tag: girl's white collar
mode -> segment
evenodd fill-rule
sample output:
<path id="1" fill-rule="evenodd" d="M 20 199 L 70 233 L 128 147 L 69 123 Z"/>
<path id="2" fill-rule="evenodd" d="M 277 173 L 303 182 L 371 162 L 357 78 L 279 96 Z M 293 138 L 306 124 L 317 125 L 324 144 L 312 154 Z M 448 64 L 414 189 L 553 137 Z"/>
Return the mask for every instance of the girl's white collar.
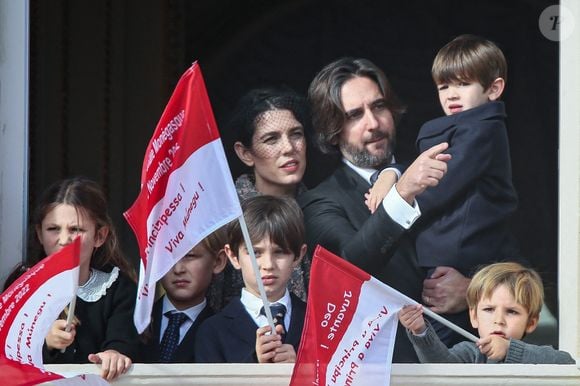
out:
<path id="1" fill-rule="evenodd" d="M 115 267 L 109 273 L 91 268 L 90 271 L 89 278 L 86 283 L 78 288 L 77 293 L 78 297 L 87 302 L 95 302 L 105 295 L 107 291 L 116 280 L 119 274 L 119 267 Z"/>

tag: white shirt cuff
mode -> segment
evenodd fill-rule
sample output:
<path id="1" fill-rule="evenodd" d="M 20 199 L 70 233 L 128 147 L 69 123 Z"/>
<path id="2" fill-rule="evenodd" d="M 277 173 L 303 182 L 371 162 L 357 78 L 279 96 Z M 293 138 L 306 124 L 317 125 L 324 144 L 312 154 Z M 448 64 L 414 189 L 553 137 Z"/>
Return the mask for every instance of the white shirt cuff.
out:
<path id="1" fill-rule="evenodd" d="M 389 167 L 384 169 L 379 173 L 379 175 L 386 171 L 393 171 L 397 176 L 397 180 L 400 179 L 401 175 L 401 172 L 397 169 L 393 167 Z"/>
<path id="2" fill-rule="evenodd" d="M 420 216 L 421 214 L 417 201 L 415 200 L 412 206 L 407 203 L 399 194 L 396 189 L 396 183 L 390 190 L 382 202 L 383 207 L 388 215 L 396 222 L 405 229 L 409 229 Z"/>

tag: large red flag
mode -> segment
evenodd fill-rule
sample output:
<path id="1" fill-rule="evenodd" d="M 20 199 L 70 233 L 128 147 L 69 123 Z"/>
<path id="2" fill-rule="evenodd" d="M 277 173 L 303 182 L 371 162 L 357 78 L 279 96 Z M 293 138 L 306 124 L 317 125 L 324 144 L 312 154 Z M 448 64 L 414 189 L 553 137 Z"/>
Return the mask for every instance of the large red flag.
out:
<path id="1" fill-rule="evenodd" d="M 140 194 L 125 216 L 136 236 L 140 249 L 141 263 L 137 299 L 134 318 L 136 329 L 141 332 L 148 326 L 154 300 L 155 284 L 179 259 L 211 232 L 241 215 L 241 209 L 207 94 L 199 65 L 195 62 L 180 79 L 164 111 L 147 148 L 142 170 Z"/>
<path id="2" fill-rule="evenodd" d="M 295 386 L 310 385 L 389 385 L 392 357 L 398 321 L 397 313 L 403 305 L 417 303 L 355 266 L 321 247 L 317 246 L 313 257 L 306 316 L 301 342 L 290 384 Z"/>

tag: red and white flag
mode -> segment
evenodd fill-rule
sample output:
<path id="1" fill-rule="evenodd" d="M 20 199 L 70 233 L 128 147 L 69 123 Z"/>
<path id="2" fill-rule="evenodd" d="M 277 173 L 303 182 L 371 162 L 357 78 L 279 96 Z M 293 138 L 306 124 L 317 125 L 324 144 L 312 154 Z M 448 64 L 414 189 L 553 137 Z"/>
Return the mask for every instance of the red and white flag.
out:
<path id="1" fill-rule="evenodd" d="M 66 378 L 62 375 L 44 370 L 42 351 L 45 338 L 54 321 L 76 295 L 78 287 L 80 238 L 76 238 L 74 242 L 64 247 L 59 251 L 45 258 L 20 276 L 0 297 L 0 372 L 6 384 L 24 386 L 49 382 L 53 385 L 80 385 L 93 386 L 110 384 L 99 376 L 92 374 L 83 374 Z"/>
<path id="2" fill-rule="evenodd" d="M 7 384 L 20 386 L 37 385 L 46 382 L 65 378 L 61 375 L 43 370 L 32 365 L 23 363 L 6 358 L 3 354 L 0 354 L 0 373 L 5 380 L 10 380 Z"/>
<path id="3" fill-rule="evenodd" d="M 241 215 L 241 209 L 206 90 L 199 65 L 195 62 L 181 77 L 164 111 L 146 150 L 141 177 L 141 191 L 133 206 L 123 214 L 135 233 L 139 245 L 141 260 L 137 299 L 134 320 L 137 329 L 140 333 L 148 326 L 155 295 L 155 283 L 181 258 L 192 248 L 210 233 Z"/>
<path id="4" fill-rule="evenodd" d="M 78 285 L 79 263 L 80 240 L 78 237 L 75 241 L 54 254 L 45 258 L 23 274 L 0 296 L 0 353 L 7 358 L 22 363 L 31 365 L 43 369 L 42 349 L 45 338 L 51 326 L 65 307 L 76 295 Z"/>
<path id="5" fill-rule="evenodd" d="M 29 386 L 41 384 L 60 386 L 105 386 L 110 384 L 98 375 L 92 374 L 85 374 L 73 376 L 66 378 L 62 375 L 47 371 L 29 364 L 17 362 L 0 355 L 0 373 L 5 381 L 4 384 L 14 386 Z"/>
<path id="6" fill-rule="evenodd" d="M 313 258 L 306 316 L 301 342 L 290 384 L 295 386 L 310 385 L 389 385 L 393 351 L 398 322 L 397 312 L 406 304 L 416 304 L 416 302 L 371 276 L 357 267 L 317 245 Z"/>

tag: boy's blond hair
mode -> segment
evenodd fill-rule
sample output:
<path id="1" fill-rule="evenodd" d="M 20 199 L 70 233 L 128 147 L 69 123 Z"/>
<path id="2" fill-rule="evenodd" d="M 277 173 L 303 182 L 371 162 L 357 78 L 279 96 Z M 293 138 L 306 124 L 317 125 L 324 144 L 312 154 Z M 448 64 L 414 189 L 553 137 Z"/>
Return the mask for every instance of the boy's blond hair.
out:
<path id="1" fill-rule="evenodd" d="M 482 299 L 491 297 L 493 291 L 501 285 L 505 285 L 509 290 L 517 303 L 526 308 L 530 317 L 534 318 L 538 318 L 543 304 L 544 290 L 541 278 L 535 270 L 525 267 L 518 263 L 512 262 L 503 262 L 488 265 L 478 271 L 473 277 L 467 289 L 467 301 L 469 309 L 476 309 L 478 304 Z"/>
<path id="2" fill-rule="evenodd" d="M 227 225 L 224 225 L 208 235 L 201 242 L 205 249 L 215 258 L 221 250 L 223 250 L 225 245 L 227 242 Z"/>
<path id="3" fill-rule="evenodd" d="M 440 49 L 434 60 L 432 68 L 432 75 L 433 79 L 436 84 L 448 83 L 454 81 L 476 81 L 482 85 L 485 91 L 489 88 L 495 79 L 502 78 L 507 82 L 507 62 L 501 50 L 493 42 L 474 35 L 460 35 Z"/>

